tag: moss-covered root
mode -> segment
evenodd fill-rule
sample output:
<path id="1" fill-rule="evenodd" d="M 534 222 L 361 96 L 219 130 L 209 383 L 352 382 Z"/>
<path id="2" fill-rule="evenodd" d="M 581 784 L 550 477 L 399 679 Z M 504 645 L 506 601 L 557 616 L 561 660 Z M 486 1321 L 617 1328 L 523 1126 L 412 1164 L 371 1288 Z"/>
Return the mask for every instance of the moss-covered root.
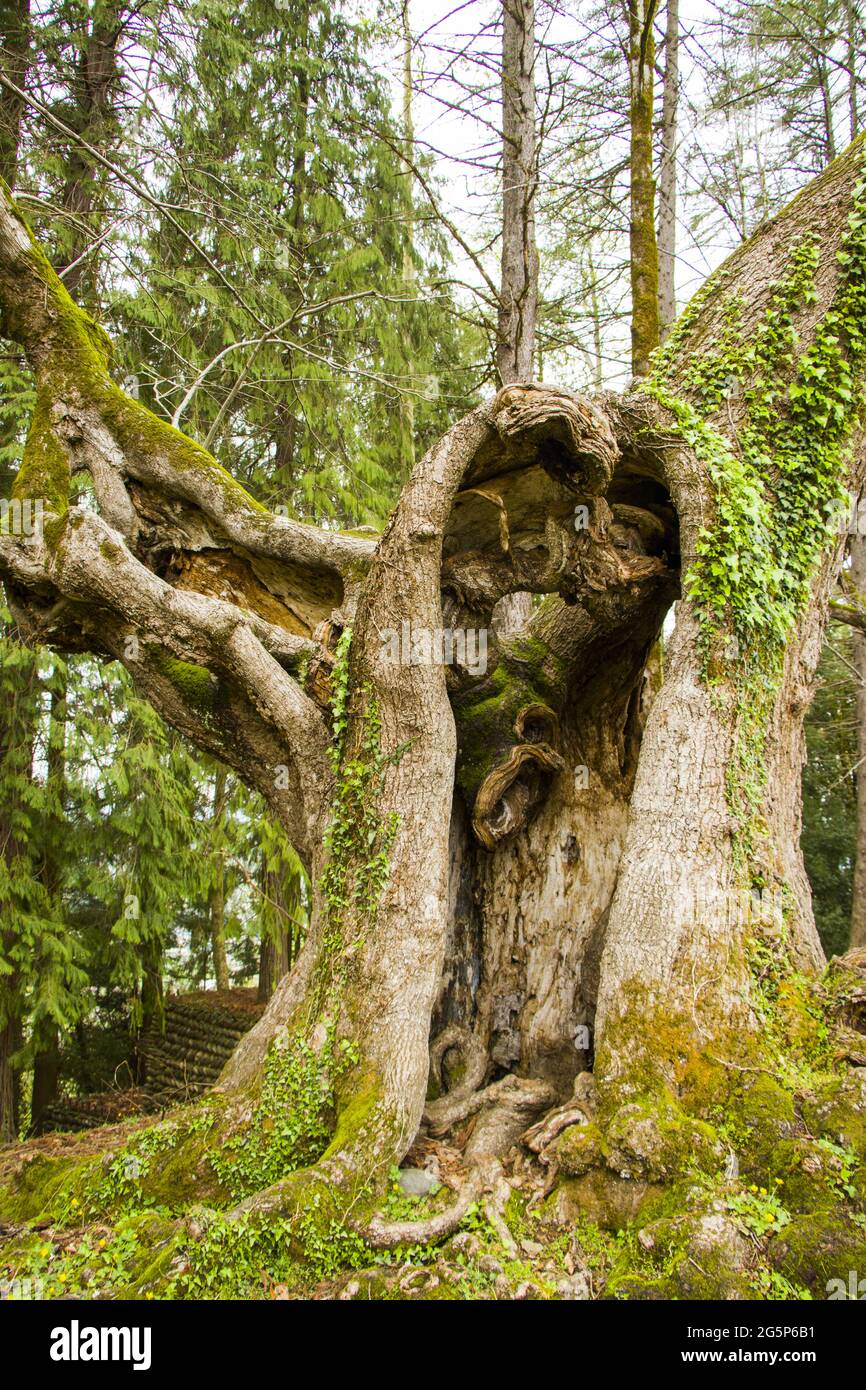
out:
<path id="1" fill-rule="evenodd" d="M 615 1238 L 607 1293 L 634 1298 L 752 1298 L 829 1297 L 830 1281 L 843 1279 L 866 1262 L 866 1075 L 860 1067 L 781 1078 L 758 1066 L 736 1072 L 718 1066 L 714 1077 L 704 1058 L 703 1090 L 696 1088 L 694 1063 L 689 1087 L 681 1083 L 678 1094 L 659 1086 L 607 1107 L 603 1094 L 595 1117 L 565 1129 L 545 1152 L 545 1161 L 557 1164 L 561 1184 L 550 1204 L 553 1216 L 588 1220 Z"/>

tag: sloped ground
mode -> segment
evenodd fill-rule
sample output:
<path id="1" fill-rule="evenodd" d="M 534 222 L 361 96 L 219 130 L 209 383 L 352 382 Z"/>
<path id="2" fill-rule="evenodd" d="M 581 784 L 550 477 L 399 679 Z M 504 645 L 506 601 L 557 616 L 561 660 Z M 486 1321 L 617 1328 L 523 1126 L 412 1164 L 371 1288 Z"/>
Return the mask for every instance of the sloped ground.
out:
<path id="1" fill-rule="evenodd" d="M 136 1050 L 145 1072 L 142 1086 L 110 1090 L 80 1097 L 62 1097 L 46 1110 L 42 1125 L 45 1131 L 75 1131 L 91 1129 L 118 1122 L 138 1114 L 153 1114 L 197 1097 L 214 1084 L 240 1038 L 260 1016 L 264 1006 L 257 1002 L 255 989 L 236 989 L 222 992 L 204 991 L 167 998 L 162 1027 L 153 1023 L 140 1038 Z"/>

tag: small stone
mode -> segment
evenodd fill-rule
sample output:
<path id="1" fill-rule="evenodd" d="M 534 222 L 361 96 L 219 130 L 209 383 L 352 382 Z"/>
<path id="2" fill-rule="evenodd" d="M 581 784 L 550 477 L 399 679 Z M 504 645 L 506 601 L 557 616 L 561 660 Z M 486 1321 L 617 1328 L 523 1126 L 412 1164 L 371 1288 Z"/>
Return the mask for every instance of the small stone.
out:
<path id="1" fill-rule="evenodd" d="M 415 1168 L 400 1169 L 398 1183 L 405 1196 L 422 1197 L 435 1194 L 439 1189 L 441 1185 L 436 1177 L 425 1169 Z"/>
<path id="2" fill-rule="evenodd" d="M 485 1273 L 497 1275 L 502 1274 L 502 1265 L 492 1255 L 486 1254 L 480 1257 L 477 1261 L 478 1268 Z"/>
<path id="3" fill-rule="evenodd" d="M 477 1236 L 470 1232 L 460 1232 L 453 1237 L 449 1243 L 450 1249 L 454 1252 L 472 1256 L 476 1254 L 480 1248 L 480 1242 Z"/>
<path id="4" fill-rule="evenodd" d="M 522 1281 L 516 1288 L 513 1295 L 514 1301 L 530 1301 L 539 1299 L 541 1295 L 540 1290 L 537 1285 L 529 1281 Z"/>
<path id="5" fill-rule="evenodd" d="M 343 1301 L 348 1301 L 354 1299 L 357 1295 L 361 1286 L 357 1280 L 351 1280 L 344 1288 L 339 1295 L 339 1299 Z"/>
<path id="6" fill-rule="evenodd" d="M 643 1229 L 638 1232 L 637 1239 L 643 1248 L 647 1250 L 653 1249 L 655 1245 L 655 1239 L 649 1231 Z"/>
<path id="7" fill-rule="evenodd" d="M 557 1285 L 557 1292 L 563 1300 L 586 1301 L 590 1299 L 591 1293 L 588 1277 L 584 1273 L 579 1273 L 570 1278 L 560 1279 Z"/>
<path id="8" fill-rule="evenodd" d="M 538 1242 L 527 1239 L 522 1239 L 520 1243 L 521 1248 L 524 1254 L 531 1258 L 536 1258 L 543 1253 L 544 1247 Z"/>

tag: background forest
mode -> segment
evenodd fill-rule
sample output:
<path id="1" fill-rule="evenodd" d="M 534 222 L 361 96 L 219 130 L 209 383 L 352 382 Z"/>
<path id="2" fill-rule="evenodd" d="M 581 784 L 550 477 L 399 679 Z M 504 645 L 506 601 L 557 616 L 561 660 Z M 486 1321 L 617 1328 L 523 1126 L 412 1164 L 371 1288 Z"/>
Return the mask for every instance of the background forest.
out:
<path id="1" fill-rule="evenodd" d="M 70 291 L 120 344 L 115 378 L 157 413 L 205 443 L 255 496 L 282 515 L 376 533 L 415 462 L 448 425 L 509 376 L 502 354 L 500 262 L 511 215 L 503 190 L 502 7 L 490 0 L 462 4 L 272 0 L 178 4 L 168 0 L 8 0 L 0 6 L 0 166 Z M 147 1053 L 135 1040 L 161 1032 L 170 995 L 245 987 L 262 1003 L 291 964 L 305 929 L 308 891 L 299 860 L 238 777 L 193 750 L 136 695 L 122 667 L 25 647 L 0 595 L 0 1142 L 45 1127 L 59 1098 L 147 1083 Z M 707 273 L 857 135 L 866 112 L 864 16 L 859 0 L 649 6 L 546 0 L 535 8 L 532 174 L 518 211 L 534 219 L 536 316 L 517 333 L 539 379 L 586 391 L 624 385 L 641 365 L 635 330 L 643 253 L 628 230 L 643 123 L 659 281 L 650 288 L 657 340 Z M 803 844 L 821 938 L 829 955 L 866 936 L 866 804 L 866 638 L 841 621 L 831 623 L 808 727 Z M 0 342 L 0 497 L 8 498 L 33 405 L 32 379 L 16 346 Z M 636 95 L 630 60 L 641 14 L 655 82 Z M 866 571 L 854 508 L 849 579 L 855 589 Z"/>

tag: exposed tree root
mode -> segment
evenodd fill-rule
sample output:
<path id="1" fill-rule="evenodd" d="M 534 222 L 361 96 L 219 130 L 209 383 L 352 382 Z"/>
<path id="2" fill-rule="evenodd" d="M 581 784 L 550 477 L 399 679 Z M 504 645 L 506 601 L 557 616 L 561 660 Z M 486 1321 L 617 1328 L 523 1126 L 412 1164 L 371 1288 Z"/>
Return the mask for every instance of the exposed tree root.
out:
<path id="1" fill-rule="evenodd" d="M 510 1074 L 486 1088 L 468 1094 L 464 1087 L 426 1106 L 423 1124 L 432 1135 L 441 1136 L 455 1125 L 483 1111 L 488 1111 L 477 1124 L 472 1137 L 472 1153 L 503 1153 L 525 1128 L 527 1119 L 552 1105 L 556 1098 L 554 1088 L 545 1081 L 520 1078 Z"/>
<path id="2" fill-rule="evenodd" d="M 570 1125 L 583 1123 L 591 1119 L 595 1111 L 594 1080 L 590 1072 L 581 1072 L 576 1079 L 572 1098 L 563 1105 L 546 1113 L 539 1122 L 532 1126 L 521 1135 L 521 1143 L 537 1155 L 543 1164 L 548 1165 L 551 1157 L 545 1152 L 559 1134 Z"/>
<path id="3" fill-rule="evenodd" d="M 363 1225 L 350 1223 L 372 1248 L 388 1249 L 443 1240 L 457 1229 L 472 1204 L 478 1200 L 485 1188 L 494 1184 L 501 1169 L 495 1160 L 489 1159 L 474 1165 L 453 1204 L 441 1212 L 420 1221 L 386 1222 L 377 1217 Z"/>
<path id="4" fill-rule="evenodd" d="M 459 1086 L 428 1105 L 424 1115 L 446 1114 L 451 1104 L 474 1095 L 483 1084 L 488 1067 L 489 1057 L 487 1049 L 479 1036 L 470 1029 L 453 1023 L 441 1031 L 430 1047 L 430 1066 L 432 1075 L 439 1086 L 445 1089 L 443 1066 L 446 1055 L 450 1050 L 458 1050 L 462 1058 L 463 1075 Z"/>

